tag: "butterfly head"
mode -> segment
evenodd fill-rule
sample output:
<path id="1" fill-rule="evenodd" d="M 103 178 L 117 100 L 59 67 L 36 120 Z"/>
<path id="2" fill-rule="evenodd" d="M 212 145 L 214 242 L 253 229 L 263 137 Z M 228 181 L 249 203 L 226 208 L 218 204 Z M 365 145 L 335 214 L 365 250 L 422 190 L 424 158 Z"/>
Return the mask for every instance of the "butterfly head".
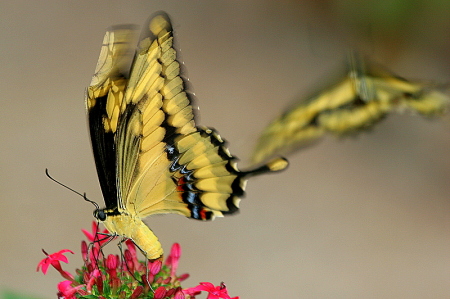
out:
<path id="1" fill-rule="evenodd" d="M 96 219 L 103 222 L 106 220 L 107 216 L 106 211 L 105 213 L 104 209 L 99 209 L 98 207 L 94 210 L 93 214 Z"/>
<path id="2" fill-rule="evenodd" d="M 106 213 L 105 209 L 100 209 L 99 205 L 95 202 L 91 200 L 86 197 L 86 194 L 83 195 L 83 196 L 85 200 L 93 204 L 95 208 L 94 212 L 93 213 L 94 218 L 102 222 L 104 222 L 105 221 L 107 217 L 107 211 Z"/>

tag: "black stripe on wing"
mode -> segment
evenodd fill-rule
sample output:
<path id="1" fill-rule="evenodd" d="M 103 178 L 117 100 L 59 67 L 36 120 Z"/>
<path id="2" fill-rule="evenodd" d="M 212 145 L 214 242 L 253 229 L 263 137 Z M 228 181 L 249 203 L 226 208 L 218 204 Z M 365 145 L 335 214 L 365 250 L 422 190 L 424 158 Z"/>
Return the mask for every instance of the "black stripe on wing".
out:
<path id="1" fill-rule="evenodd" d="M 172 80 L 176 80 L 181 77 L 181 82 L 173 87 L 177 92 L 169 91 L 170 99 L 163 95 L 163 102 L 166 104 L 173 101 L 174 98 L 179 97 L 186 99 L 181 106 L 177 105 L 177 109 L 172 105 L 170 113 L 164 104 L 162 110 L 165 116 L 161 126 L 165 129 L 165 133 L 162 142 L 166 144 L 166 152 L 168 160 L 172 162 L 171 167 L 167 170 L 173 173 L 177 172 L 181 174 L 181 178 L 172 178 L 177 185 L 183 201 L 187 206 L 191 214 L 190 217 L 194 219 L 205 220 L 213 219 L 213 213 L 207 210 L 198 196 L 202 191 L 197 189 L 191 184 L 193 177 L 191 177 L 192 170 L 187 170 L 183 165 L 179 165 L 178 162 L 180 155 L 177 148 L 177 139 L 182 138 L 182 133 L 184 125 L 180 126 L 173 123 L 175 115 L 179 120 L 183 118 L 185 124 L 192 122 L 195 124 L 195 116 L 192 109 L 193 95 L 188 92 L 188 83 L 183 74 L 185 70 L 176 58 L 176 63 L 179 64 L 175 71 L 180 72 L 173 78 L 171 73 L 165 72 L 170 68 L 162 62 L 164 61 L 159 61 L 163 66 L 163 70 L 160 75 L 165 81 L 165 86 L 168 86 Z M 157 32 L 166 32 L 168 35 L 165 40 L 173 38 L 173 30 L 169 16 L 164 12 L 157 12 L 150 18 L 144 26 L 140 38 L 141 43 L 148 38 L 151 42 L 159 42 L 159 37 L 154 34 L 151 29 L 150 22 L 161 26 L 161 30 L 152 29 Z M 164 21 L 158 22 L 154 22 L 156 17 L 164 19 Z M 236 211 L 237 207 L 233 206 L 231 210 Z M 188 112 L 184 117 L 183 111 Z M 173 44 L 171 48 L 177 49 Z M 178 53 L 172 54 L 178 56 Z M 171 41 L 175 44 L 175 40 Z"/>
<path id="2" fill-rule="evenodd" d="M 107 95 L 96 99 L 96 104 L 90 108 L 88 113 L 89 127 L 94 157 L 100 184 L 107 210 L 116 209 L 118 205 L 117 196 L 116 173 L 116 151 L 114 141 L 114 133 L 110 131 L 106 132 L 103 123 L 103 119 L 106 115 Z"/>
<path id="3" fill-rule="evenodd" d="M 116 177 L 116 159 L 115 134 L 120 115 L 120 108 L 123 92 L 127 82 L 131 63 L 135 52 L 132 43 L 135 38 L 135 26 L 131 25 L 118 25 L 108 29 L 104 37 L 99 57 L 93 78 L 86 92 L 86 104 L 91 142 L 99 180 L 107 210 L 114 210 L 118 208 L 117 188 Z"/>
<path id="4" fill-rule="evenodd" d="M 166 97 L 160 90 L 164 104 L 162 110 L 165 115 L 164 121 L 161 125 L 165 130 L 163 142 L 167 144 L 174 144 L 174 140 L 182 133 L 184 125 L 192 121 L 195 123 L 195 112 L 192 106 L 194 100 L 194 96 L 189 90 L 189 82 L 183 75 L 186 71 L 179 59 L 179 53 L 177 50 L 176 42 L 172 25 L 169 15 L 163 11 L 159 11 L 151 16 L 144 25 L 140 37 L 140 44 L 148 38 L 152 43 L 157 42 L 160 47 L 165 49 L 161 56 L 175 56 L 175 60 L 167 66 L 163 58 L 159 58 L 158 61 L 163 67 L 162 71 L 160 75 L 164 80 L 164 87 L 172 85 L 174 90 L 167 91 Z M 168 49 L 160 43 L 161 36 L 156 36 L 152 29 L 160 34 L 165 33 L 166 35 L 163 40 L 163 44 L 169 39 L 173 45 Z M 187 114 L 183 125 L 173 125 L 173 118 L 176 116 L 179 120 L 183 112 Z M 141 47 L 138 51 L 148 51 L 147 47 Z M 152 24 L 160 26 L 159 30 L 155 28 L 151 28 Z M 166 105 L 171 102 L 171 107 L 170 112 Z M 171 85 L 179 79 L 181 79 L 178 84 Z M 182 99 L 182 106 L 179 100 L 174 100 L 175 98 Z M 172 103 L 177 101 L 177 106 Z M 160 19 L 159 23 L 154 21 Z M 173 49 L 173 53 L 169 52 Z M 174 106 L 178 107 L 175 110 Z"/>

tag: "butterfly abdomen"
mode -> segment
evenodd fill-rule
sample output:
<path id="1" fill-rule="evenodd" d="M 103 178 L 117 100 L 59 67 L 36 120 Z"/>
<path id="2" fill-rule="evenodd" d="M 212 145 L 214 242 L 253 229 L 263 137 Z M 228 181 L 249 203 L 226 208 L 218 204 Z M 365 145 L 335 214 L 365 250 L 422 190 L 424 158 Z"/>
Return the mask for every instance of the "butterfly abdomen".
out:
<path id="1" fill-rule="evenodd" d="M 109 215 L 103 223 L 110 233 L 119 235 L 131 239 L 142 252 L 149 260 L 155 260 L 161 258 L 163 254 L 163 251 L 159 240 L 153 232 L 140 218 L 131 216 L 126 214 L 120 214 L 118 215 Z"/>

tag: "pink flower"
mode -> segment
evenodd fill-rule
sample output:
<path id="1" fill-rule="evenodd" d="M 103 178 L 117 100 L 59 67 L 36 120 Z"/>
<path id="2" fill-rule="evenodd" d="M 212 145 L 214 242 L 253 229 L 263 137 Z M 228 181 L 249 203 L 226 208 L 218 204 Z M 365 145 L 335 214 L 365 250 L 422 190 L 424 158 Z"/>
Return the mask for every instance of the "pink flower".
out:
<path id="1" fill-rule="evenodd" d="M 84 286 L 80 285 L 73 287 L 71 286 L 72 282 L 73 281 L 66 280 L 61 282 L 57 286 L 59 291 L 58 296 L 58 298 L 71 299 L 76 299 L 75 293 L 76 293 Z"/>
<path id="2" fill-rule="evenodd" d="M 82 259 L 86 261 L 88 256 L 88 253 L 89 249 L 87 243 L 83 240 L 81 245 L 81 249 Z"/>
<path id="3" fill-rule="evenodd" d="M 157 260 L 149 264 L 149 270 L 150 274 L 155 275 L 160 272 L 160 271 L 162 267 L 162 262 L 159 260 Z"/>
<path id="4" fill-rule="evenodd" d="M 94 245 L 82 241 L 81 249 L 83 264 L 76 272 L 76 278 L 61 268 L 61 262 L 69 263 L 65 253 L 73 251 L 65 249 L 49 255 L 43 250 L 46 257 L 40 261 L 37 267 L 37 271 L 41 270 L 45 275 L 50 264 L 66 279 L 58 284 L 58 298 L 63 299 L 89 298 L 94 299 L 118 298 L 141 299 L 149 298 L 160 299 L 194 299 L 196 295 L 203 291 L 208 292 L 207 299 L 238 299 L 238 297 L 230 298 L 224 283 L 217 287 L 210 283 L 202 283 L 196 287 L 183 290 L 180 283 L 188 278 L 189 274 L 176 275 L 181 253 L 180 244 L 174 244 L 166 261 L 159 259 L 152 262 L 148 260 L 140 261 L 136 245 L 130 240 L 126 241 L 127 248 L 121 256 L 111 254 L 105 257 L 102 252 L 98 234 L 96 237 L 97 225 L 93 222 L 93 234 L 84 230 L 86 236 Z"/>
<path id="5" fill-rule="evenodd" d="M 174 298 L 175 299 L 185 299 L 185 296 L 182 290 L 179 290 L 175 293 Z"/>
<path id="6" fill-rule="evenodd" d="M 135 243 L 132 240 L 128 239 L 125 242 L 126 245 L 128 249 L 129 250 L 125 250 L 125 254 L 127 254 L 127 251 L 129 252 L 130 256 L 129 256 L 130 258 L 129 263 L 130 261 L 133 265 L 134 269 L 140 270 L 142 268 L 137 256 L 137 252 Z"/>
<path id="7" fill-rule="evenodd" d="M 133 273 L 135 269 L 135 265 L 132 253 L 128 250 L 125 250 L 124 255 L 124 257 L 127 269 L 132 273 Z"/>
<path id="8" fill-rule="evenodd" d="M 73 254 L 74 254 L 71 250 L 65 249 L 59 251 L 55 253 L 49 255 L 42 249 L 43 252 L 47 257 L 40 261 L 37 267 L 37 272 L 41 267 L 43 274 L 46 274 L 47 270 L 50 265 L 54 266 L 57 265 L 55 264 L 60 265 L 59 261 L 63 262 L 68 263 L 68 260 L 66 256 L 64 256 L 64 253 L 69 252 Z"/>
<path id="9" fill-rule="evenodd" d="M 86 290 L 90 293 L 92 292 L 92 286 L 99 281 L 96 280 L 98 279 L 96 278 L 101 277 L 101 273 L 98 269 L 94 269 L 89 275 L 90 276 L 87 282 L 86 286 Z M 98 288 L 99 290 L 104 288 Z"/>
<path id="10" fill-rule="evenodd" d="M 66 256 L 64 256 L 64 253 L 69 252 L 73 254 L 74 254 L 71 250 L 65 249 L 59 251 L 55 253 L 49 255 L 42 249 L 43 252 L 47 257 L 40 261 L 37 267 L 37 272 L 41 269 L 44 275 L 45 275 L 47 271 L 49 266 L 51 265 L 59 272 L 60 272 L 63 277 L 69 280 L 73 281 L 73 276 L 69 273 L 63 270 L 62 269 L 60 262 L 61 261 L 68 264 L 68 260 Z"/>
<path id="11" fill-rule="evenodd" d="M 173 277 L 175 277 L 176 269 L 177 271 L 179 261 L 181 254 L 181 248 L 179 244 L 178 243 L 174 243 L 172 246 L 171 251 L 167 259 L 166 260 L 165 265 L 171 267 L 171 272 L 170 276 Z"/>
<path id="12" fill-rule="evenodd" d="M 116 269 L 120 263 L 120 259 L 118 255 L 109 254 L 105 262 L 107 269 L 111 271 L 116 271 Z"/>
<path id="13" fill-rule="evenodd" d="M 221 283 L 220 286 L 215 286 L 211 283 L 207 282 L 201 282 L 197 287 L 191 288 L 183 290 L 183 291 L 186 295 L 190 295 L 194 296 L 198 294 L 202 291 L 205 291 L 209 293 L 207 297 L 207 299 L 239 299 L 239 297 L 235 297 L 231 298 L 228 294 L 228 292 L 224 283 Z"/>

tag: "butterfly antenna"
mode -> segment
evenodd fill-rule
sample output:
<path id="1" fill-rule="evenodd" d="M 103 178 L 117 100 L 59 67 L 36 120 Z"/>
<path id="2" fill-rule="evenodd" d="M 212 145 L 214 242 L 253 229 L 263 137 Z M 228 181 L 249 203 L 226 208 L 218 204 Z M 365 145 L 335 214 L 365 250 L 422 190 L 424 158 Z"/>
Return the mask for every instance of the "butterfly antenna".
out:
<path id="1" fill-rule="evenodd" d="M 81 193 L 75 190 L 60 182 L 53 178 L 49 173 L 48 169 L 46 167 L 45 172 L 47 177 L 56 183 L 63 187 L 67 189 L 84 198 L 84 200 L 85 200 L 91 203 L 95 206 L 96 209 L 99 209 L 99 207 L 97 203 L 87 198 L 86 193 L 81 194 Z"/>
<path id="2" fill-rule="evenodd" d="M 92 203 L 96 209 L 97 210 L 99 210 L 100 209 L 98 204 L 95 202 L 91 200 L 86 197 L 86 193 L 83 193 L 83 194 L 82 198 L 83 197 L 85 201 Z M 98 220 L 97 223 L 98 224 L 99 224 Z"/>

